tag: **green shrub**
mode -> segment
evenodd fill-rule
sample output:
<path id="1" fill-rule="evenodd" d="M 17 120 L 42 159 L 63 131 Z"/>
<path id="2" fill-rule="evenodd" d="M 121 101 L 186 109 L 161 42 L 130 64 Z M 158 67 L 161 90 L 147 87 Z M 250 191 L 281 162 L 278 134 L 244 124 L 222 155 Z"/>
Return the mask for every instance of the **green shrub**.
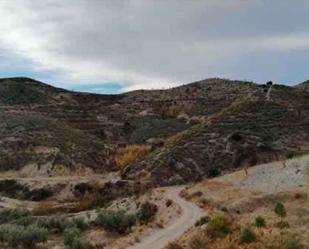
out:
<path id="1" fill-rule="evenodd" d="M 145 224 L 146 224 L 151 221 L 154 217 L 158 210 L 157 206 L 155 204 L 148 202 L 142 203 L 137 213 L 137 217 L 140 223 Z"/>
<path id="2" fill-rule="evenodd" d="M 291 159 L 295 157 L 296 155 L 294 151 L 288 151 L 285 155 L 285 159 Z"/>
<path id="3" fill-rule="evenodd" d="M 88 226 L 88 225 L 83 218 L 79 217 L 80 218 L 73 218 L 70 222 L 69 226 L 73 226 L 78 228 L 82 230 L 86 229 Z"/>
<path id="4" fill-rule="evenodd" d="M 81 237 L 77 238 L 76 237 L 73 241 L 72 245 L 71 246 L 72 249 L 85 249 L 89 248 L 89 244 L 87 240 L 85 238 Z"/>
<path id="5" fill-rule="evenodd" d="M 83 238 L 79 229 L 75 227 L 65 229 L 63 234 L 64 238 L 64 244 L 72 249 L 87 249 L 89 246 L 89 244 L 87 240 L 84 237 Z"/>
<path id="6" fill-rule="evenodd" d="M 63 234 L 64 238 L 64 244 L 67 246 L 71 247 L 73 243 L 73 241 L 77 238 L 81 237 L 81 233 L 79 229 L 74 227 L 70 228 L 65 229 Z"/>
<path id="7" fill-rule="evenodd" d="M 23 226 L 28 226 L 33 224 L 37 224 L 38 218 L 33 216 L 24 216 L 26 217 L 22 217 L 14 221 L 14 225 L 15 224 Z"/>
<path id="8" fill-rule="evenodd" d="M 256 236 L 253 231 L 252 232 L 249 228 L 245 228 L 241 230 L 241 243 L 251 243 L 255 241 L 256 241 Z"/>
<path id="9" fill-rule="evenodd" d="M 288 242 L 281 247 L 281 249 L 301 249 L 301 248 L 300 244 L 296 241 L 292 241 Z"/>
<path id="10" fill-rule="evenodd" d="M 8 224 L 4 225 L 0 225 L 0 242 L 6 244 L 11 247 L 16 248 L 19 246 L 23 248 L 33 248 L 37 243 L 46 242 L 47 240 L 48 231 L 44 228 L 34 225 L 26 226 L 28 227 L 23 226 Z"/>
<path id="11" fill-rule="evenodd" d="M 43 227 L 47 228 L 48 230 L 52 230 L 55 232 L 59 232 L 59 233 L 63 232 L 66 228 L 70 226 L 70 225 L 67 219 L 61 216 L 57 215 L 53 215 L 53 216 L 41 218 L 38 218 L 36 223 L 40 226 Z"/>
<path id="12" fill-rule="evenodd" d="M 229 224 L 224 216 L 220 215 L 215 215 L 215 216 L 211 218 L 208 224 L 208 231 L 212 237 L 224 237 L 231 232 Z"/>
<path id="13" fill-rule="evenodd" d="M 28 210 L 24 209 L 19 209 L 21 208 L 13 209 L 5 208 L 1 210 L 0 211 L 0 221 L 1 223 L 8 222 L 10 221 L 19 219 L 25 217 L 30 216 L 30 212 Z"/>
<path id="14" fill-rule="evenodd" d="M 284 203 L 278 202 L 275 204 L 274 211 L 280 218 L 281 216 L 281 218 L 286 216 L 287 215 L 286 212 L 285 208 L 283 204 Z"/>
<path id="15" fill-rule="evenodd" d="M 208 223 L 209 221 L 209 217 L 208 216 L 204 216 L 200 218 L 195 224 L 195 226 L 201 226 Z"/>
<path id="16" fill-rule="evenodd" d="M 127 214 L 122 211 L 118 211 L 116 212 L 107 212 L 99 213 L 99 214 L 96 220 L 97 224 L 101 226 L 105 229 L 110 232 L 116 232 L 120 234 L 122 234 L 126 232 L 136 223 L 136 219 L 135 215 L 129 214 Z"/>
<path id="17" fill-rule="evenodd" d="M 28 216 L 22 217 L 16 220 L 14 224 L 26 226 L 33 225 L 33 224 L 47 229 L 52 232 L 61 233 L 67 228 L 75 227 L 82 230 L 86 229 L 88 225 L 84 220 L 83 218 L 76 218 L 70 219 L 70 220 L 62 216 L 56 215 L 52 215 L 54 216 L 46 217 L 42 217 Z"/>
<path id="18" fill-rule="evenodd" d="M 31 226 L 26 227 L 22 234 L 22 240 L 21 244 L 22 244 L 27 248 L 32 248 L 36 243 L 45 242 L 47 241 L 48 232 L 47 229 L 33 225 L 29 225 Z"/>
<path id="19" fill-rule="evenodd" d="M 266 225 L 265 219 L 261 216 L 257 216 L 255 219 L 255 223 L 256 227 L 265 227 Z"/>

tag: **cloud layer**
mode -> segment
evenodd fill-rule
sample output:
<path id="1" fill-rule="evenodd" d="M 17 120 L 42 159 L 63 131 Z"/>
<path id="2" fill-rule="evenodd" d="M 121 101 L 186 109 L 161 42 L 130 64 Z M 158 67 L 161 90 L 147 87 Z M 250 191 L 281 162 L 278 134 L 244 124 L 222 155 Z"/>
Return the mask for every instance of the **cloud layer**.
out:
<path id="1" fill-rule="evenodd" d="M 305 63 L 308 63 L 309 39 L 308 14 L 309 2 L 300 0 L 291 1 L 287 0 L 220 0 L 189 1 L 185 0 L 133 0 L 117 1 L 83 0 L 2 0 L 0 4 L 0 66 L 4 68 L 23 68 L 27 72 L 39 72 L 42 78 L 53 75 L 54 80 L 64 82 L 64 87 L 71 87 L 75 85 L 100 84 L 115 82 L 122 85 L 123 90 L 131 90 L 139 88 L 159 88 L 173 86 L 192 81 L 214 76 L 263 81 L 270 79 L 287 83 L 291 81 L 295 82 L 307 79 Z M 10 61 L 2 54 L 9 55 Z"/>

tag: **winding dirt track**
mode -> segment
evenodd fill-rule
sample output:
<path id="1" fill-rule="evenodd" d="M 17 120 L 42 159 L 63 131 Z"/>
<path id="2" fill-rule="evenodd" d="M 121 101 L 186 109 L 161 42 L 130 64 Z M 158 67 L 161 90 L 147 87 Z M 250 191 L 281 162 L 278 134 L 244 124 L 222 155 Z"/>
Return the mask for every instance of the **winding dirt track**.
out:
<path id="1" fill-rule="evenodd" d="M 155 232 L 149 236 L 142 239 L 141 242 L 130 247 L 127 249 L 161 249 L 182 234 L 189 228 L 194 225 L 197 220 L 202 216 L 202 212 L 197 206 L 192 203 L 188 202 L 180 197 L 179 194 L 182 188 L 171 188 L 173 189 L 168 189 L 166 193 L 166 197 L 172 200 L 180 206 L 182 210 L 182 213 L 180 217 L 172 223 L 166 227 L 162 229 Z"/>

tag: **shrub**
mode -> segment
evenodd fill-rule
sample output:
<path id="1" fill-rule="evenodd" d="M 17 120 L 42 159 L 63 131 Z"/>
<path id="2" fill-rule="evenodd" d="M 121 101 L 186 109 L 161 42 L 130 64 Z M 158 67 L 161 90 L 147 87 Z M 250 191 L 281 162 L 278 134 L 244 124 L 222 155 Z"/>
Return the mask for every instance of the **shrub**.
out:
<path id="1" fill-rule="evenodd" d="M 128 214 L 125 213 L 121 211 L 116 211 L 118 212 L 107 212 L 99 213 L 99 214 L 96 220 L 97 224 L 101 226 L 105 229 L 110 232 L 116 232 L 120 234 L 122 234 L 128 231 L 136 222 L 136 218 L 134 215 Z"/>
<path id="2" fill-rule="evenodd" d="M 174 202 L 170 199 L 167 199 L 165 205 L 166 203 L 166 207 L 170 207 L 173 203 Z"/>
<path id="3" fill-rule="evenodd" d="M 295 157 L 296 155 L 294 151 L 288 151 L 285 155 L 285 159 L 291 159 Z"/>
<path id="4" fill-rule="evenodd" d="M 296 241 L 292 241 L 288 242 L 281 247 L 281 249 L 301 249 L 301 248 L 300 244 Z"/>
<path id="5" fill-rule="evenodd" d="M 224 237 L 231 232 L 229 223 L 227 221 L 225 217 L 221 215 L 215 215 L 215 216 L 211 218 L 208 224 L 208 232 L 211 236 L 216 237 Z"/>
<path id="6" fill-rule="evenodd" d="M 255 241 L 256 241 L 256 236 L 253 231 L 252 232 L 249 228 L 245 228 L 241 230 L 241 243 L 251 243 Z"/>
<path id="7" fill-rule="evenodd" d="M 290 226 L 288 222 L 287 221 L 283 221 L 281 220 L 280 222 L 276 223 L 276 227 L 281 228 L 279 229 L 289 228 Z"/>
<path id="8" fill-rule="evenodd" d="M 0 222 L 8 222 L 10 221 L 19 219 L 25 217 L 30 216 L 30 212 L 28 210 L 24 209 L 19 209 L 21 208 L 13 209 L 5 208 L 0 211 Z"/>
<path id="9" fill-rule="evenodd" d="M 255 218 L 255 223 L 256 227 L 265 227 L 266 225 L 265 219 L 261 216 L 259 216 Z"/>
<path id="10" fill-rule="evenodd" d="M 157 206 L 155 204 L 148 202 L 142 203 L 137 213 L 137 217 L 140 223 L 145 224 L 146 224 L 151 221 L 154 217 L 158 210 Z"/>
<path id="11" fill-rule="evenodd" d="M 274 211 L 280 218 L 281 216 L 281 218 L 286 216 L 286 211 L 284 205 L 282 204 L 284 203 L 278 202 L 275 204 Z"/>
<path id="12" fill-rule="evenodd" d="M 40 227 L 39 227 L 36 225 L 31 225 L 27 227 L 26 227 L 22 233 L 22 239 L 21 244 L 25 246 L 24 247 L 28 248 L 32 248 L 36 243 L 45 242 L 47 241 L 48 232 L 47 229 Z"/>
<path id="13" fill-rule="evenodd" d="M 182 249 L 184 248 L 177 243 L 175 242 L 170 242 L 165 248 L 166 249 Z"/>
<path id="14" fill-rule="evenodd" d="M 220 175 L 220 169 L 216 168 L 213 168 L 209 170 L 209 177 L 216 177 Z"/>
<path id="15" fill-rule="evenodd" d="M 48 217 L 40 218 L 36 221 L 39 226 L 47 228 L 49 230 L 53 230 L 57 232 L 63 232 L 69 225 L 70 227 L 68 220 L 65 218 L 61 216 L 57 215 L 55 215 Z"/>
<path id="16" fill-rule="evenodd" d="M 48 233 L 47 229 L 40 227 L 36 225 L 31 225 L 26 227 L 17 225 L 8 224 L 6 225 L 1 225 L 0 228 L 0 241 L 1 243 L 5 243 L 10 246 L 14 248 L 16 248 L 19 246 L 23 248 L 32 248 L 34 247 L 36 243 L 46 242 Z"/>
<path id="17" fill-rule="evenodd" d="M 271 81 L 269 81 L 265 84 L 268 86 L 272 86 L 273 84 L 273 82 Z"/>
<path id="18" fill-rule="evenodd" d="M 189 241 L 189 245 L 190 249 L 203 249 L 207 247 L 209 243 L 207 237 L 203 232 L 199 232 L 191 237 Z"/>
<path id="19" fill-rule="evenodd" d="M 83 237 L 78 237 L 80 238 L 75 238 L 73 241 L 72 245 L 71 246 L 72 249 L 85 249 L 89 248 L 89 244 L 87 240 Z"/>
<path id="20" fill-rule="evenodd" d="M 63 234 L 64 238 L 64 244 L 71 247 L 75 238 L 77 238 L 81 237 L 81 233 L 79 229 L 74 227 L 70 228 L 65 229 L 65 230 Z"/>
<path id="21" fill-rule="evenodd" d="M 63 237 L 64 235 L 64 244 L 69 247 L 73 249 L 86 249 L 89 247 L 89 243 L 88 242 L 85 238 L 81 236 L 81 233 L 79 229 L 75 227 L 70 227 L 72 228 L 67 228 L 64 232 Z"/>
<path id="22" fill-rule="evenodd" d="M 88 225 L 83 218 L 79 217 L 80 218 L 73 218 L 70 222 L 69 226 L 72 226 L 82 230 L 86 229 Z"/>
<path id="23" fill-rule="evenodd" d="M 208 216 L 204 216 L 200 218 L 195 224 L 195 226 L 201 226 L 208 223 L 209 221 L 209 217 Z"/>
<path id="24" fill-rule="evenodd" d="M 145 145 L 133 144 L 131 145 L 126 145 L 126 146 L 121 153 L 117 154 L 115 157 L 115 162 L 118 168 L 122 169 L 123 168 L 133 163 L 143 159 L 149 154 L 151 150 L 151 146 L 149 145 Z"/>

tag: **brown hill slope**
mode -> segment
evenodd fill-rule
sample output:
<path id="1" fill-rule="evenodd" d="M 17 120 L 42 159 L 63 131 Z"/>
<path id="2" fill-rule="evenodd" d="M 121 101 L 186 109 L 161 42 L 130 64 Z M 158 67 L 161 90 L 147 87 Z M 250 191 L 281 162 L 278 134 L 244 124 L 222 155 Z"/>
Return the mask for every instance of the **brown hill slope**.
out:
<path id="1" fill-rule="evenodd" d="M 146 160 L 131 165 L 124 169 L 123 176 L 132 179 L 146 179 L 159 185 L 177 184 L 197 180 L 204 177 L 211 177 L 236 167 L 246 167 L 287 157 L 300 153 L 306 153 L 309 149 L 309 112 L 308 103 L 309 95 L 295 88 L 275 85 L 262 95 L 260 91 L 253 91 L 245 97 L 240 97 L 227 107 L 208 117 L 204 123 L 194 126 L 179 134 L 178 139 L 151 154 Z M 271 91 L 269 100 L 267 96 L 268 91 Z"/>
<path id="2" fill-rule="evenodd" d="M 308 132 L 308 94 L 298 88 L 279 86 L 262 86 L 249 82 L 234 81 L 219 79 L 210 79 L 167 90 L 141 90 L 118 95 L 103 95 L 72 92 L 50 86 L 28 78 L 0 79 L 0 170 L 19 169 L 31 165 L 37 168 L 47 168 L 48 174 L 58 167 L 75 168 L 90 168 L 97 172 L 116 170 L 114 156 L 126 144 L 143 144 L 151 142 L 151 153 L 146 159 L 129 165 L 123 172 L 124 178 L 152 180 L 159 184 L 169 184 L 189 181 L 215 174 L 222 170 L 272 160 L 277 156 L 285 155 L 289 151 L 300 153 L 307 150 Z M 172 136 L 175 139 L 166 139 Z"/>

